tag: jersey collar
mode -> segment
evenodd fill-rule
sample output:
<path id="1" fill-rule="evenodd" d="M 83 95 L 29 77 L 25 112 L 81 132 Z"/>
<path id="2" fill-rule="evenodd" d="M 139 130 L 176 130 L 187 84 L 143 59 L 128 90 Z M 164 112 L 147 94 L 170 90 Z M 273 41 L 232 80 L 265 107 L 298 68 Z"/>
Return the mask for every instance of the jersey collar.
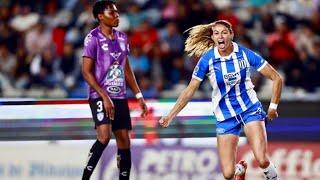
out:
<path id="1" fill-rule="evenodd" d="M 233 55 L 231 54 L 239 52 L 239 47 L 237 43 L 233 42 L 232 41 L 233 47 L 233 52 L 228 55 L 229 56 L 224 56 L 222 57 L 218 51 L 218 48 L 216 47 L 214 47 L 214 53 L 215 59 L 219 59 L 219 57 L 222 61 L 224 59 L 228 59 Z"/>

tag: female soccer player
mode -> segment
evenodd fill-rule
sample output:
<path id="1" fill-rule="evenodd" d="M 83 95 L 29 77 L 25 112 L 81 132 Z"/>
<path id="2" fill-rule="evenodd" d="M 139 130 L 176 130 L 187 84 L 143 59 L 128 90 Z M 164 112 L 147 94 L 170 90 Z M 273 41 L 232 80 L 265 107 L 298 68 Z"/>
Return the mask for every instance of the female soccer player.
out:
<path id="1" fill-rule="evenodd" d="M 280 76 L 272 66 L 258 54 L 232 41 L 234 36 L 231 24 L 223 19 L 209 24 L 196 26 L 190 29 L 189 37 L 186 42 L 185 50 L 190 55 L 201 57 L 193 72 L 193 76 L 187 88 L 182 92 L 173 108 L 168 115 L 161 118 L 159 122 L 163 127 L 167 127 L 173 119 L 185 106 L 198 88 L 201 82 L 207 75 L 213 88 L 212 97 L 212 103 L 214 115 L 217 119 L 217 132 L 218 150 L 223 174 L 225 179 L 244 179 L 244 172 L 246 167 L 242 168 L 236 168 L 235 164 L 237 146 L 241 128 L 242 126 L 253 151 L 254 155 L 265 175 L 266 179 L 277 179 L 277 174 L 275 166 L 270 161 L 267 155 L 267 142 L 265 124 L 264 120 L 266 116 L 261 104 L 257 98 L 254 88 L 250 78 L 250 68 L 255 69 L 265 76 L 273 81 L 273 93 L 267 116 L 270 121 L 278 116 L 277 111 L 277 106 L 280 100 L 282 85 L 282 80 Z M 245 162 L 241 161 L 237 166 L 246 166 Z"/>
<path id="2" fill-rule="evenodd" d="M 135 94 L 143 111 L 142 116 L 147 115 L 147 107 L 136 81 L 128 61 L 129 46 L 127 36 L 123 33 L 114 29 L 119 23 L 119 13 L 113 0 L 98 0 L 93 7 L 93 15 L 99 21 L 99 26 L 92 30 L 85 39 L 84 45 L 82 71 L 84 78 L 90 86 L 89 91 L 89 102 L 97 134 L 97 139 L 90 150 L 87 164 L 83 172 L 83 180 L 89 179 L 111 137 L 111 129 L 115 136 L 118 149 L 118 156 L 119 180 L 129 179 L 131 166 L 130 140 L 128 133 L 132 128 L 127 99 L 126 96 L 126 85 L 127 83 Z"/>

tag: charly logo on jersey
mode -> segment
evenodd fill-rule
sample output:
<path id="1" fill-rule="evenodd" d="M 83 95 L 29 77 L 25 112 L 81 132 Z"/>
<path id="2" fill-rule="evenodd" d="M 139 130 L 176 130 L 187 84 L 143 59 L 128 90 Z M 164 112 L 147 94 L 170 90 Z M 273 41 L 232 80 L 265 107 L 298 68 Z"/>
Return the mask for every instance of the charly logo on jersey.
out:
<path id="1" fill-rule="evenodd" d="M 118 60 L 119 56 L 120 58 L 121 52 L 113 52 L 109 54 L 116 60 Z"/>

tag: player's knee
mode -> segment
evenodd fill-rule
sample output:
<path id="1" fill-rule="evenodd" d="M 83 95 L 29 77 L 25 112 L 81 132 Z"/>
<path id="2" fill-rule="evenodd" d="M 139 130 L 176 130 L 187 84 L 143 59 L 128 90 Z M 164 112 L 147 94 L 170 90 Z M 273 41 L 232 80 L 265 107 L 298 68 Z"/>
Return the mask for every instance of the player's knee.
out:
<path id="1" fill-rule="evenodd" d="M 110 135 L 106 134 L 107 135 L 102 135 L 98 136 L 98 139 L 100 143 L 104 144 L 108 144 L 111 138 L 111 133 Z"/>
<path id="2" fill-rule="evenodd" d="M 118 136 L 120 137 L 116 137 L 117 143 L 119 146 L 119 147 L 124 148 L 130 148 L 130 139 L 126 136 Z"/>

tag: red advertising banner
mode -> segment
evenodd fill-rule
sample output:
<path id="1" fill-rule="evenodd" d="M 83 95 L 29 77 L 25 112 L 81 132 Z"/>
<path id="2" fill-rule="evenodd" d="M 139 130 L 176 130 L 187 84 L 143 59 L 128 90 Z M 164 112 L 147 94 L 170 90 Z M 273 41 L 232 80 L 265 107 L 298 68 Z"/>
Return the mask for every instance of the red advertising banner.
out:
<path id="1" fill-rule="evenodd" d="M 280 179 L 285 180 L 320 180 L 320 143 L 302 142 L 270 142 L 268 148 L 269 156 L 270 158 L 277 168 L 280 175 Z M 262 179 L 262 172 L 254 158 L 253 154 L 248 144 L 244 146 L 238 148 L 238 158 L 246 160 L 248 163 L 247 176 L 251 178 L 248 179 Z"/>

